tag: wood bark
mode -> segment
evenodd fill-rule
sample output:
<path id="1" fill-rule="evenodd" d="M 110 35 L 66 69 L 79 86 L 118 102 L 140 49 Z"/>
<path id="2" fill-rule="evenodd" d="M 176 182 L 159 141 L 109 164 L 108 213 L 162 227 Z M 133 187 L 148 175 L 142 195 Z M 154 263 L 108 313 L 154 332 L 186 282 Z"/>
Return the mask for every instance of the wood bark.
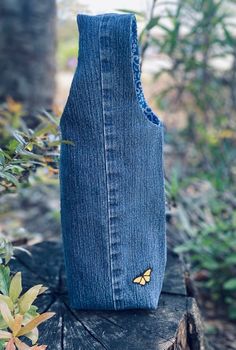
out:
<path id="1" fill-rule="evenodd" d="M 43 284 L 50 288 L 47 292 L 39 296 L 37 302 L 40 312 L 51 311 L 57 312 L 54 317 L 39 326 L 40 334 L 40 344 L 48 344 L 48 349 L 59 350 L 87 350 L 91 349 L 124 350 L 204 350 L 204 343 L 200 315 L 195 299 L 188 296 L 186 291 L 183 265 L 176 254 L 168 251 L 168 261 L 165 279 L 158 309 L 154 310 L 98 311 L 75 310 L 70 307 L 68 299 L 62 246 L 60 242 L 44 242 L 27 248 L 32 253 L 32 257 L 22 251 L 16 251 L 16 259 L 11 262 L 12 271 L 22 271 L 24 288 L 26 289 L 36 284 Z"/>

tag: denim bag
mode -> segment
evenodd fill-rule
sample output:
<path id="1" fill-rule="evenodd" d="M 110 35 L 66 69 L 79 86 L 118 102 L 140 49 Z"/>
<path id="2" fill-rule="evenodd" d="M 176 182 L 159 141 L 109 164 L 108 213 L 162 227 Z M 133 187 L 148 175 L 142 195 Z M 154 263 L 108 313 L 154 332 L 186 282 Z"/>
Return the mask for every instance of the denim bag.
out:
<path id="1" fill-rule="evenodd" d="M 62 139 L 72 142 L 62 143 L 60 161 L 61 217 L 64 254 L 68 289 L 71 307 L 78 309 L 156 309 L 161 291 L 166 261 L 165 210 L 164 178 L 163 171 L 163 124 L 150 108 L 145 100 L 140 79 L 140 66 L 136 19 L 132 14 L 111 14 L 93 16 L 81 14 L 77 16 L 79 32 L 79 53 L 78 62 L 60 124 Z"/>

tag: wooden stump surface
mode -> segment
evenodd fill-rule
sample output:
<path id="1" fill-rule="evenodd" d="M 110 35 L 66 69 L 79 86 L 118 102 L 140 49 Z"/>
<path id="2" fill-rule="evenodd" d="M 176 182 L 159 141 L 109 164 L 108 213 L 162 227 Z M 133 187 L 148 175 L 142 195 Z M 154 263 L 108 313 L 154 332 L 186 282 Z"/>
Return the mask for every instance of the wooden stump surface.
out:
<path id="1" fill-rule="evenodd" d="M 47 292 L 39 296 L 36 304 L 39 308 L 39 312 L 53 311 L 57 314 L 39 327 L 40 339 L 40 344 L 48 344 L 48 350 L 83 350 L 98 349 L 117 350 L 121 349 L 136 350 L 156 350 L 191 349 L 195 350 L 204 348 L 200 319 L 198 310 L 195 300 L 187 295 L 185 286 L 183 265 L 177 256 L 173 252 L 168 252 L 168 260 L 165 279 L 158 309 L 154 310 L 96 311 L 83 311 L 71 309 L 68 302 L 62 245 L 58 242 L 43 242 L 26 248 L 32 253 L 32 257 L 22 251 L 16 251 L 16 259 L 11 261 L 11 267 L 14 272 L 22 271 L 24 290 L 41 283 L 50 288 Z"/>

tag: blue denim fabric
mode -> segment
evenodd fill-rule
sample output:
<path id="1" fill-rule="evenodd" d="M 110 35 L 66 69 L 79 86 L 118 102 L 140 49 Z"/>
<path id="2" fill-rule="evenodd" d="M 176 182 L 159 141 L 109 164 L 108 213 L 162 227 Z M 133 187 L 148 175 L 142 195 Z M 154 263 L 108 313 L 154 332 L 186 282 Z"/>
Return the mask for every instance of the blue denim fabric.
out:
<path id="1" fill-rule="evenodd" d="M 78 15 L 77 19 L 80 36 L 78 62 L 60 124 L 62 139 L 72 141 L 73 145 L 63 143 L 61 147 L 60 165 L 61 211 L 62 234 L 64 245 L 64 254 L 69 294 L 71 306 L 78 309 L 109 309 L 114 310 L 135 308 L 152 309 L 157 308 L 159 296 L 161 291 L 166 261 L 165 214 L 165 205 L 163 163 L 163 124 L 147 104 L 144 97 L 141 84 L 136 22 L 135 16 L 131 14 L 114 14 L 96 15 L 98 16 Z"/>

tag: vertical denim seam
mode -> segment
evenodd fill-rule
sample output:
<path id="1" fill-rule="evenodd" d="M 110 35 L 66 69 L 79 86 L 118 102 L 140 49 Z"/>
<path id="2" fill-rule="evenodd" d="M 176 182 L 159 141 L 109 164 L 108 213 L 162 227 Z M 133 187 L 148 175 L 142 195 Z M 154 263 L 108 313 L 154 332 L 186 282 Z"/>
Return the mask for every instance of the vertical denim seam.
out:
<path id="1" fill-rule="evenodd" d="M 101 27 L 103 23 L 103 20 L 104 16 L 102 16 L 99 26 L 99 51 L 101 82 L 102 106 L 103 128 L 103 135 L 104 157 L 105 170 L 106 180 L 106 187 L 107 201 L 108 223 L 109 248 L 108 254 L 108 258 L 110 265 L 111 286 L 112 292 L 112 297 L 114 309 L 116 309 L 115 291 L 114 288 L 114 280 L 112 270 L 112 257 L 111 253 L 112 247 L 111 233 L 110 220 L 111 215 L 110 210 L 109 199 L 109 195 L 108 174 L 108 167 L 106 153 L 106 140 L 105 121 L 105 117 L 104 98 L 103 93 L 104 89 L 103 82 L 103 72 L 101 58 Z"/>

